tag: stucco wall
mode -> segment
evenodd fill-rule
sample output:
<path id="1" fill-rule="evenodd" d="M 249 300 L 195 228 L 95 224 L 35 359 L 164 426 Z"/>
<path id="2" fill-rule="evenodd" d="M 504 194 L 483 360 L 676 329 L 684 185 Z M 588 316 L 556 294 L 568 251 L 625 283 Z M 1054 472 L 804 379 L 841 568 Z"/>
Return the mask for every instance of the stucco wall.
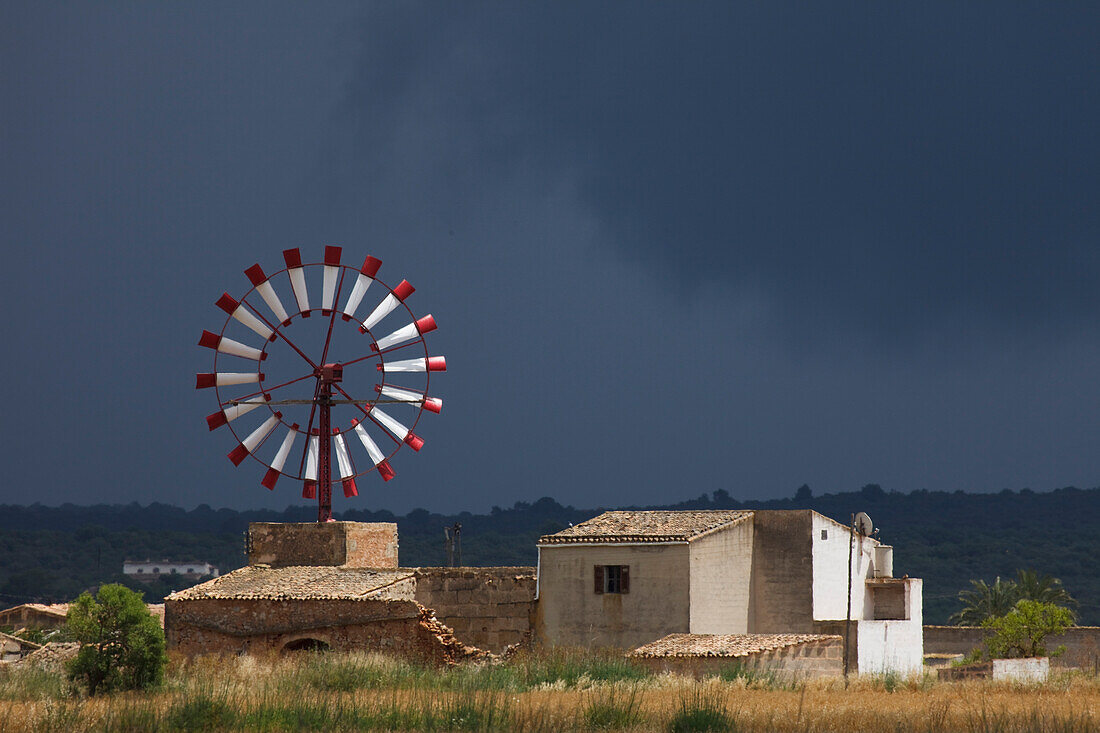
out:
<path id="1" fill-rule="evenodd" d="M 536 579 L 535 567 L 490 567 L 486 568 L 418 568 L 412 570 L 416 579 L 415 600 L 436 611 L 437 617 L 454 631 L 456 637 L 464 643 L 495 652 L 522 641 L 527 637 L 533 623 Z"/>
<path id="2" fill-rule="evenodd" d="M 689 552 L 687 543 L 664 544 L 641 543 L 636 545 L 547 545 L 540 548 L 539 604 L 536 621 L 536 636 L 548 644 L 593 647 L 634 648 L 672 633 L 689 631 Z M 622 594 L 598 594 L 594 592 L 593 569 L 595 565 L 630 565 L 630 592 Z"/>
<path id="3" fill-rule="evenodd" d="M 696 539 L 689 544 L 690 569 L 690 633 L 703 634 L 739 634 L 748 632 L 753 546 L 753 523 L 751 517 Z"/>
<path id="4" fill-rule="evenodd" d="M 848 527 L 817 513 L 812 513 L 812 528 L 811 535 L 813 560 L 813 620 L 844 620 L 847 616 L 847 603 L 849 542 L 852 542 L 852 576 L 851 611 L 853 619 L 868 618 L 872 617 L 872 605 L 864 580 L 873 576 L 873 557 L 878 541 L 867 538 L 851 540 L 851 533 Z M 828 534 L 826 539 L 820 538 L 823 530 Z"/>
<path id="5" fill-rule="evenodd" d="M 920 673 L 923 669 L 924 644 L 922 606 L 922 580 L 910 578 L 904 581 L 904 592 L 906 620 L 879 620 L 867 619 L 858 621 L 857 656 L 857 666 L 860 673 L 880 674 L 890 672 L 906 675 Z"/>
<path id="6" fill-rule="evenodd" d="M 750 633 L 813 633 L 813 572 L 810 510 L 798 511 L 756 510 L 753 516 L 754 529 L 753 534 L 752 598 L 748 625 Z"/>
<path id="7" fill-rule="evenodd" d="M 900 620 L 860 620 L 854 624 L 858 627 L 857 648 L 857 669 L 862 674 L 882 674 L 888 672 L 893 672 L 905 675 L 920 673 L 923 667 L 923 654 L 922 627 L 916 622 Z"/>

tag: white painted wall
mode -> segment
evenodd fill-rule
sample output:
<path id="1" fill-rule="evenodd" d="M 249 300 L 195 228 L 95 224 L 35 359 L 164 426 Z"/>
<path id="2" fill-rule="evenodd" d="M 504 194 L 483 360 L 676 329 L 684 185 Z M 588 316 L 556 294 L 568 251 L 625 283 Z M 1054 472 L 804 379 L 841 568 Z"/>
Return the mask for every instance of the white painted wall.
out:
<path id="1" fill-rule="evenodd" d="M 1049 676 L 1049 657 L 1039 657 L 1037 658 L 1003 659 L 992 659 L 992 676 L 994 680 L 1000 680 L 1020 682 L 1042 682 L 1047 680 Z"/>
<path id="2" fill-rule="evenodd" d="M 127 575 L 144 574 L 150 575 L 155 574 L 165 575 L 174 574 L 218 575 L 218 569 L 206 562 L 179 563 L 175 562 L 131 561 L 124 561 L 123 573 Z"/>
<path id="3" fill-rule="evenodd" d="M 906 579 L 906 599 L 908 620 L 860 620 L 857 624 L 857 666 L 861 674 L 882 674 L 890 672 L 904 675 L 919 674 L 923 671 L 923 650 L 922 579 Z"/>
<path id="4" fill-rule="evenodd" d="M 909 620 L 861 620 L 857 622 L 857 663 L 860 674 L 882 674 L 891 672 L 903 675 L 918 674 L 923 670 L 923 635 L 921 626 Z"/>
<path id="5" fill-rule="evenodd" d="M 848 567 L 850 528 L 815 512 L 812 516 L 813 620 L 844 620 L 847 615 L 847 603 Z M 873 560 L 878 540 L 856 536 L 852 548 L 852 619 L 871 618 L 873 609 L 870 594 L 864 581 L 873 576 Z M 823 529 L 827 534 L 827 539 L 821 539 Z"/>
<path id="6" fill-rule="evenodd" d="M 753 546 L 753 523 L 750 517 L 739 522 L 693 540 L 689 544 L 690 634 L 739 634 L 748 632 Z"/>

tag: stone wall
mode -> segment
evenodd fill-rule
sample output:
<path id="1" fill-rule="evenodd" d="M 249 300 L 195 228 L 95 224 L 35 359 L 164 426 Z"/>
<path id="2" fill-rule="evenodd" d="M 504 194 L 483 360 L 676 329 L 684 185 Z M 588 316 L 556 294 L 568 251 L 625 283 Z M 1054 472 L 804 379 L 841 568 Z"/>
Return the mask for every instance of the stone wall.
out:
<path id="1" fill-rule="evenodd" d="M 249 565 L 265 564 L 274 567 L 305 566 L 338 566 L 385 569 L 396 569 L 398 565 L 398 545 L 397 524 L 391 523 L 329 522 L 323 523 L 253 523 L 249 525 Z"/>
<path id="2" fill-rule="evenodd" d="M 1047 639 L 1044 644 L 1049 651 L 1063 645 L 1067 648 L 1063 655 L 1051 658 L 1051 664 L 1055 666 L 1100 669 L 1100 627 L 1090 626 L 1068 628 L 1065 634 Z M 924 654 L 965 654 L 982 645 L 987 631 L 979 627 L 943 626 L 924 626 Z"/>
<path id="3" fill-rule="evenodd" d="M 835 639 L 809 642 L 777 650 L 738 657 L 697 656 L 669 657 L 633 657 L 635 662 L 655 672 L 672 672 L 699 678 L 718 675 L 725 669 L 740 666 L 745 668 L 775 673 L 786 679 L 801 679 L 842 675 L 842 641 L 839 637 Z"/>
<path id="4" fill-rule="evenodd" d="M 531 630 L 535 607 L 536 569 L 531 567 L 490 567 L 486 568 L 419 568 L 411 570 L 415 575 L 415 600 L 435 611 L 438 618 L 453 630 L 456 637 L 464 643 L 498 653 L 508 646 L 524 641 Z"/>
<path id="5" fill-rule="evenodd" d="M 466 650 L 449 636 L 449 631 L 433 621 L 430 611 L 414 601 L 402 600 L 195 600 L 168 602 L 166 617 L 166 634 L 169 648 L 185 655 L 231 653 L 259 654 L 283 651 L 310 639 L 333 651 L 360 651 L 379 652 L 430 664 L 444 664 L 465 656 L 476 655 L 476 650 Z"/>

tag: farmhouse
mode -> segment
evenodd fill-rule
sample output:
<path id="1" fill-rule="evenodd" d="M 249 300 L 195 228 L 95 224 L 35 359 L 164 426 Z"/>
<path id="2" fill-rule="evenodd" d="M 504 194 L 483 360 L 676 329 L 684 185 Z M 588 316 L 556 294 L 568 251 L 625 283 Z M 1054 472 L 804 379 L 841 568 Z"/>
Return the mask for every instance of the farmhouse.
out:
<path id="1" fill-rule="evenodd" d="M 296 650 L 300 648 L 373 649 L 434 661 L 458 659 L 485 651 L 497 652 L 528 639 L 555 645 L 631 648 L 652 645 L 638 656 L 660 665 L 659 657 L 718 656 L 764 655 L 767 659 L 821 657 L 822 662 L 796 664 L 826 673 L 834 668 L 851 598 L 851 668 L 866 671 L 919 671 L 922 660 L 921 580 L 892 577 L 892 548 L 812 511 L 621 511 L 608 513 L 538 540 L 539 568 L 400 568 L 396 524 L 342 522 L 250 525 L 248 566 L 167 597 L 165 629 L 170 647 L 186 653 Z M 851 552 L 851 595 L 847 592 Z"/>
<path id="2" fill-rule="evenodd" d="M 851 556 L 851 642 L 853 665 L 862 671 L 919 671 L 923 662 L 921 580 L 892 577 L 892 548 L 811 510 L 756 511 L 612 511 L 539 540 L 537 636 L 552 644 L 629 648 L 644 645 L 671 634 L 716 635 L 777 634 L 842 635 L 849 611 L 848 570 Z"/>
<path id="3" fill-rule="evenodd" d="M 53 604 L 25 603 L 0 611 L 0 626 L 18 629 L 24 628 L 33 629 L 53 629 L 63 626 L 66 621 L 69 604 L 65 603 Z"/>
<path id="4" fill-rule="evenodd" d="M 147 560 L 125 560 L 123 564 L 123 574 L 133 577 L 137 580 L 146 581 L 155 580 L 163 576 L 179 575 L 193 579 L 198 579 L 205 576 L 219 576 L 219 570 L 208 562 L 190 561 L 175 561 L 167 560 L 153 561 Z"/>

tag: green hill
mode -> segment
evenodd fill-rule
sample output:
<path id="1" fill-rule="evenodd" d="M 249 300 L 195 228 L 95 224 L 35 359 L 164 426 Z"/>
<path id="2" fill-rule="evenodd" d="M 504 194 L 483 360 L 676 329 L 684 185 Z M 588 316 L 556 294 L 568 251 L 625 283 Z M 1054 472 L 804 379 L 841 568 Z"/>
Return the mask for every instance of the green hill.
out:
<path id="1" fill-rule="evenodd" d="M 1048 492 L 955 493 L 919 491 L 904 494 L 869 485 L 858 491 L 816 496 L 805 486 L 790 500 L 736 501 L 725 490 L 667 506 L 634 507 L 684 509 L 753 508 L 776 509 L 811 508 L 843 522 L 855 511 L 868 511 L 880 531 L 879 539 L 895 547 L 895 574 L 925 578 L 925 622 L 942 624 L 958 606 L 956 595 L 972 579 L 1011 576 L 1022 567 L 1061 577 L 1067 589 L 1081 601 L 1080 623 L 1100 625 L 1100 489 L 1066 488 Z M 123 582 L 145 591 L 148 600 L 156 600 L 185 581 L 143 586 L 120 576 L 123 559 L 169 559 L 210 561 L 225 571 L 244 564 L 243 535 L 250 521 L 313 521 L 316 509 L 310 506 L 287 507 L 283 512 L 216 510 L 204 505 L 190 511 L 163 504 L 135 505 L 0 506 L 7 528 L 0 536 L 0 607 L 33 600 L 50 601 L 69 600 L 83 590 L 105 582 Z M 536 538 L 593 516 L 606 508 L 579 509 L 545 498 L 533 503 L 518 502 L 506 510 L 495 506 L 489 514 L 442 515 L 419 508 L 405 515 L 355 510 L 338 513 L 337 518 L 356 521 L 396 521 L 400 532 L 402 565 L 444 565 L 443 526 L 462 523 L 462 560 L 467 565 L 534 565 Z"/>

